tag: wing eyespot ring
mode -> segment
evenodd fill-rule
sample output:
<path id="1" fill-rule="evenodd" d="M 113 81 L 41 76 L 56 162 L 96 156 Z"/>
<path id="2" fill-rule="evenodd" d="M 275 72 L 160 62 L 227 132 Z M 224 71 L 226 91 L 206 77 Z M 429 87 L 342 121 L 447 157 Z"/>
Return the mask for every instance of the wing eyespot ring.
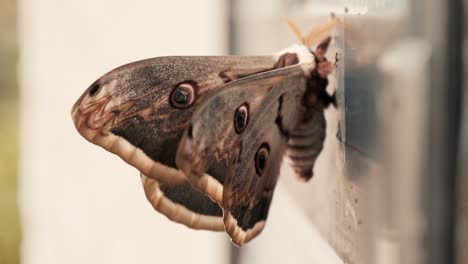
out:
<path id="1" fill-rule="evenodd" d="M 270 148 L 268 144 L 267 143 L 263 143 L 259 148 L 256 153 L 255 156 L 255 166 L 256 172 L 259 177 L 261 177 L 264 171 L 267 166 L 269 160 Z"/>
<path id="2" fill-rule="evenodd" d="M 176 85 L 170 95 L 169 101 L 171 106 L 178 109 L 184 109 L 189 107 L 193 105 L 196 100 L 197 93 L 198 87 L 195 81 L 186 81 Z"/>
<path id="3" fill-rule="evenodd" d="M 249 121 L 249 108 L 247 103 L 244 103 L 244 104 L 237 108 L 235 113 L 234 116 L 234 127 L 237 134 L 238 134 L 242 133 L 247 126 Z"/>

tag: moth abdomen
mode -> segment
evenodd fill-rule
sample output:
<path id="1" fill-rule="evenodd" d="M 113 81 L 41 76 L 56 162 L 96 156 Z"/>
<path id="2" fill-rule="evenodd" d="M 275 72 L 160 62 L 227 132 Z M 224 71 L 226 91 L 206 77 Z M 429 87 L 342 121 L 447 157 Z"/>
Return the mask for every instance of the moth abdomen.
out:
<path id="1" fill-rule="evenodd" d="M 300 123 L 290 134 L 286 155 L 292 168 L 293 168 L 296 174 L 299 178 L 308 181 L 313 175 L 313 170 L 315 162 L 321 151 L 322 150 L 325 137 L 326 127 L 326 121 L 322 110 L 313 113 L 307 120 Z"/>

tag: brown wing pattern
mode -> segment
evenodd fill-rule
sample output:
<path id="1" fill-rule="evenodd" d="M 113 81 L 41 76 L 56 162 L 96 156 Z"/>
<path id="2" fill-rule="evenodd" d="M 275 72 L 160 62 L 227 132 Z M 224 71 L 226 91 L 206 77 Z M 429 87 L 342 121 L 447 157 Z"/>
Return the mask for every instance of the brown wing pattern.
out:
<path id="1" fill-rule="evenodd" d="M 131 63 L 118 68 L 104 75 L 91 85 L 73 106 L 72 115 L 76 127 L 80 134 L 88 140 L 119 156 L 125 161 L 136 168 L 143 174 L 142 181 L 146 195 L 153 207 L 175 221 L 194 228 L 222 230 L 221 208 L 213 201 L 191 187 L 183 174 L 175 166 L 175 157 L 178 143 L 195 110 L 203 99 L 225 84 L 242 77 L 272 69 L 275 62 L 274 58 L 269 56 L 259 57 L 163 57 Z"/>

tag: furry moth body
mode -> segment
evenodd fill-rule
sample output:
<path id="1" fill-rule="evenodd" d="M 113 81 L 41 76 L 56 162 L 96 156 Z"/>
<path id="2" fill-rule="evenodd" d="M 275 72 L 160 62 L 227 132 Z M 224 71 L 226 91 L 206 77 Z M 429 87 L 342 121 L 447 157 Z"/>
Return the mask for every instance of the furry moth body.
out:
<path id="1" fill-rule="evenodd" d="M 131 63 L 120 67 L 104 75 L 91 85 L 78 100 L 72 108 L 73 121 L 79 133 L 89 141 L 119 156 L 126 162 L 139 170 L 147 199 L 155 209 L 174 221 L 195 229 L 225 231 L 236 245 L 240 246 L 249 241 L 261 232 L 266 220 L 283 157 L 287 156 L 297 175 L 304 180 L 312 178 L 314 163 L 323 146 L 325 131 L 324 109 L 335 102 L 335 97 L 327 94 L 328 76 L 334 69 L 334 65 L 324 57 L 331 38 L 327 37 L 313 51 L 304 45 L 294 45 L 273 56 L 246 57 L 238 56 L 212 57 L 162 57 Z"/>

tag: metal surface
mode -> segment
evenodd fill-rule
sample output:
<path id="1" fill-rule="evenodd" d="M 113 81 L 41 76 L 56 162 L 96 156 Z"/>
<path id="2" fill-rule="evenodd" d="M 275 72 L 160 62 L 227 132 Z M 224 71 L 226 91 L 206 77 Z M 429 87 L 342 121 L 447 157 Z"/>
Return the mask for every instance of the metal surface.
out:
<path id="1" fill-rule="evenodd" d="M 460 154 L 458 168 L 459 169 L 458 174 L 459 178 L 457 190 L 458 197 L 456 225 L 457 229 L 455 234 L 457 243 L 456 250 L 457 263 L 468 263 L 468 189 L 468 162 L 462 162 L 468 160 L 468 78 L 468 70 L 465 66 L 464 71 L 464 89 L 463 104 L 462 127 L 460 136 L 461 144 Z M 464 64 L 468 63 L 468 54 L 464 54 Z M 465 34 L 465 42 L 468 43 L 466 40 L 467 36 Z M 466 50 L 467 46 L 466 44 L 464 48 Z"/>
<path id="2" fill-rule="evenodd" d="M 460 146 L 458 162 L 457 199 L 456 230 L 455 234 L 456 246 L 456 252 L 457 263 L 468 263 L 468 184 L 468 162 L 463 162 L 468 160 L 468 68 L 464 66 L 463 71 L 463 93 L 461 125 L 460 136 Z M 466 65 L 468 64 L 468 39 L 468 32 L 465 30 L 463 34 L 463 64 Z M 468 2 L 464 0 L 464 18 L 468 14 Z M 464 28 L 467 29 L 467 20 L 464 19 Z"/>
<path id="3" fill-rule="evenodd" d="M 384 171 L 380 197 L 386 201 L 380 209 L 381 220 L 380 224 L 389 235 L 386 239 L 397 247 L 398 251 L 395 255 L 395 263 L 424 263 L 422 243 L 423 245 L 425 220 L 424 211 L 420 204 L 423 193 L 424 172 L 427 148 L 425 143 L 428 139 L 427 130 L 428 110 L 427 101 L 429 97 L 427 90 L 431 51 L 430 47 L 427 41 L 417 38 L 407 38 L 400 41 L 382 55 L 379 64 L 383 89 L 378 101 L 379 107 L 379 145 L 380 155 L 383 162 Z M 412 58 L 404 64 L 401 63 L 401 58 Z M 385 238 L 384 232 L 380 234 Z"/>
<path id="4" fill-rule="evenodd" d="M 428 226 L 427 243 L 428 249 L 426 253 L 427 263 L 455 263 L 455 236 L 456 181 L 457 157 L 458 153 L 462 88 L 462 48 L 463 4 L 461 0 L 441 1 L 434 1 L 424 3 L 432 8 L 425 8 L 427 18 L 436 16 L 440 19 L 437 23 L 428 21 L 425 25 L 425 35 L 430 41 L 433 48 L 430 97 L 429 143 L 427 166 L 427 180 L 425 200 L 428 219 Z M 415 8 L 424 6 L 424 4 L 416 4 Z"/>

